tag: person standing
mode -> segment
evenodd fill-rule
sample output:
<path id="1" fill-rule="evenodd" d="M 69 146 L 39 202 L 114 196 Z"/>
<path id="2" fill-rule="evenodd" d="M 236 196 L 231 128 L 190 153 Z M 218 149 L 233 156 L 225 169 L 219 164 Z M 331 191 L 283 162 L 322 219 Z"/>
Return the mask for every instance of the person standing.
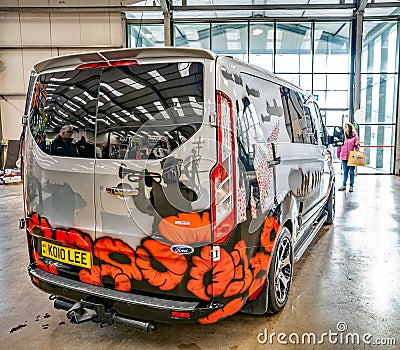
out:
<path id="1" fill-rule="evenodd" d="M 343 176 L 343 185 L 337 190 L 341 191 L 345 191 L 348 177 L 350 173 L 350 185 L 349 192 L 353 192 L 354 188 L 354 180 L 355 166 L 348 166 L 348 159 L 350 151 L 359 150 L 359 141 L 354 126 L 350 123 L 345 123 L 344 129 L 345 133 L 345 140 L 343 145 L 338 147 L 337 152 L 337 157 L 342 160 Z"/>
<path id="2" fill-rule="evenodd" d="M 73 143 L 72 144 L 73 138 L 72 139 L 73 129 L 72 125 L 64 125 L 61 129 L 57 137 L 53 141 L 50 147 L 49 154 L 52 155 L 64 156 L 77 157 L 78 155 L 77 149 Z"/>
<path id="3" fill-rule="evenodd" d="M 48 152 L 47 149 L 46 137 L 46 133 L 44 131 L 43 133 L 39 141 L 38 140 L 38 145 L 41 150 L 46 153 Z"/>
<path id="4" fill-rule="evenodd" d="M 80 140 L 75 143 L 75 146 L 78 151 L 80 157 L 89 158 L 90 156 L 90 149 L 89 145 L 86 140 L 85 136 L 82 135 L 80 139 Z"/>

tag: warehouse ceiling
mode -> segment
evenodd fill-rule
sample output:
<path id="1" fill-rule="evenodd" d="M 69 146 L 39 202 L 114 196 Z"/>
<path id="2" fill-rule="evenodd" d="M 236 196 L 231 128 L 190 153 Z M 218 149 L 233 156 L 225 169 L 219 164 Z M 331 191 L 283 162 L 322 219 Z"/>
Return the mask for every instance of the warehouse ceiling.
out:
<path id="1" fill-rule="evenodd" d="M 145 1 L 125 1 L 124 4 L 128 7 L 132 7 L 132 11 L 127 11 L 127 17 L 132 19 L 137 18 L 143 19 L 158 18 L 162 18 L 162 14 L 159 10 L 161 5 L 168 4 L 175 20 L 192 18 L 195 19 L 207 18 L 211 19 L 234 18 L 306 18 L 333 17 L 335 18 L 352 17 L 359 12 L 363 12 L 366 17 L 399 16 L 400 0 L 395 0 L 390 2 L 378 0 L 147 0 Z M 154 8 L 154 13 L 150 10 Z M 135 9 L 140 10 L 136 13 Z M 146 8 L 145 12 L 142 8 Z"/>
<path id="2" fill-rule="evenodd" d="M 30 2 L 19 3 L 15 6 L 10 6 L 5 2 L 0 2 L 0 13 L 114 13 L 125 13 L 128 19 L 164 19 L 166 15 L 170 15 L 174 20 L 207 19 L 236 19 L 240 20 L 244 18 L 250 19 L 309 18 L 354 18 L 357 13 L 363 13 L 364 17 L 377 18 L 400 17 L 400 0 L 385 1 L 379 0 L 147 0 L 143 1 L 133 0 L 109 0 L 109 6 L 104 6 L 104 0 L 81 0 L 77 6 L 75 0 L 68 0 L 56 2 L 50 2 L 48 6 L 43 6 L 34 0 Z"/>

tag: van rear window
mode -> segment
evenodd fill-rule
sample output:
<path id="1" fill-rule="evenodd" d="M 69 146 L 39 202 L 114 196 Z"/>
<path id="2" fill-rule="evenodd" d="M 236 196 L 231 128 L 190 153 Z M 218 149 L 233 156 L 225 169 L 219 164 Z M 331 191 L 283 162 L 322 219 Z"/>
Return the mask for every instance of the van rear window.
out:
<path id="1" fill-rule="evenodd" d="M 77 149 L 77 154 L 81 157 L 91 157 L 121 159 L 126 157 L 139 159 L 146 158 L 162 158 L 193 135 L 201 125 L 203 120 L 203 64 L 194 62 L 176 62 L 174 63 L 163 63 L 52 72 L 39 75 L 33 87 L 30 109 L 30 127 L 35 140 L 44 152 L 49 152 L 51 143 L 58 138 L 61 128 L 66 125 L 71 125 L 73 129 L 71 144 Z"/>

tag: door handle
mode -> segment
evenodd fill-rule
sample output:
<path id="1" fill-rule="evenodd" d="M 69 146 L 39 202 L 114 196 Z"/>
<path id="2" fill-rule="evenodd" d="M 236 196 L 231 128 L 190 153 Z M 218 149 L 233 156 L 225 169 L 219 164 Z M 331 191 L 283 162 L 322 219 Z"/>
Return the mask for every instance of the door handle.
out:
<path id="1" fill-rule="evenodd" d="M 128 188 L 112 187 L 107 187 L 105 190 L 107 193 L 115 195 L 121 195 L 130 196 L 134 196 L 139 194 L 139 190 L 137 189 Z"/>

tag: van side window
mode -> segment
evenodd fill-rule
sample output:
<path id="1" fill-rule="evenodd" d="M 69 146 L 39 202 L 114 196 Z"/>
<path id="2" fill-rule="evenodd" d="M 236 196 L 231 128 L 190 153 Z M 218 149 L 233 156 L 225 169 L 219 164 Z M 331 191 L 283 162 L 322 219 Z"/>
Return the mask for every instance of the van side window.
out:
<path id="1" fill-rule="evenodd" d="M 306 130 L 303 130 L 303 134 L 305 131 L 304 139 L 304 143 L 314 144 L 318 144 L 318 140 L 317 129 L 315 124 L 315 120 L 312 115 L 311 110 L 313 109 L 308 106 L 304 106 L 303 108 L 304 110 L 304 114 L 303 118 L 305 119 Z"/>
<path id="2" fill-rule="evenodd" d="M 237 133 L 238 151 L 240 160 L 244 166 L 247 171 L 254 171 L 253 156 L 253 146 L 257 139 L 262 139 L 262 137 L 257 137 L 260 129 L 260 122 L 253 105 L 252 105 L 247 97 L 242 98 L 243 108 L 243 112 L 239 115 L 238 119 L 237 128 Z"/>
<path id="3" fill-rule="evenodd" d="M 304 106 L 306 99 L 302 94 L 282 85 L 281 90 L 281 95 L 285 119 L 285 123 L 287 130 L 292 142 L 297 143 L 317 144 L 318 143 L 315 126 L 312 119 L 310 109 Z"/>
<path id="4" fill-rule="evenodd" d="M 322 145 L 327 145 L 327 137 L 326 132 L 319 109 L 315 102 L 311 102 L 310 104 L 309 102 L 309 107 L 314 124 L 316 129 L 317 135 L 317 137 L 320 141 Z"/>

